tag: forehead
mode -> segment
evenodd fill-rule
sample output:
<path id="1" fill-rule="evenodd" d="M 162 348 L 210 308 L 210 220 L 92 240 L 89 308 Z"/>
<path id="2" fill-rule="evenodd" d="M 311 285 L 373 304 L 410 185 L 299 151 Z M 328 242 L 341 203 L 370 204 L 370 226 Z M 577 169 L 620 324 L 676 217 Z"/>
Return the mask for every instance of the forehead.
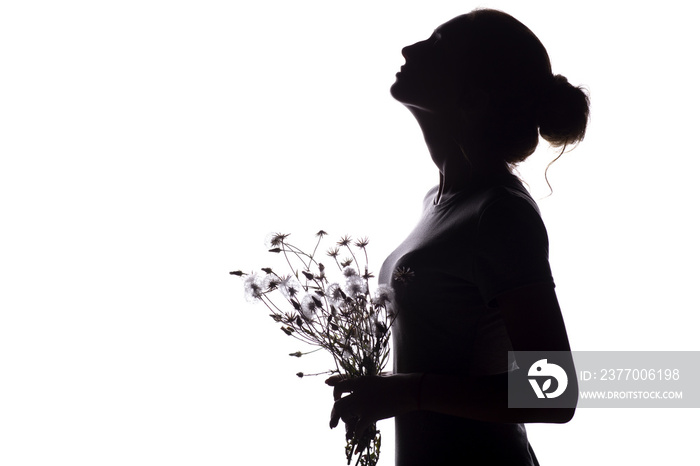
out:
<path id="1" fill-rule="evenodd" d="M 472 20 L 471 14 L 464 14 L 456 17 L 437 27 L 435 32 L 443 36 L 454 38 L 465 37 L 469 29 L 469 24 Z"/>

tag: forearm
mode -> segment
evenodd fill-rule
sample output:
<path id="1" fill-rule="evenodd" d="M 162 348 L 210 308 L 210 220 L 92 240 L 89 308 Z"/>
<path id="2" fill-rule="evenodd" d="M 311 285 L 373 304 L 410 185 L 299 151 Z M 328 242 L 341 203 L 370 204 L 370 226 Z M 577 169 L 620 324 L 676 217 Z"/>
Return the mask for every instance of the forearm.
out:
<path id="1" fill-rule="evenodd" d="M 432 374 L 411 374 L 409 380 L 413 387 L 413 391 L 416 395 L 415 409 L 435 412 L 489 422 L 514 423 L 531 423 L 535 422 L 556 423 L 566 423 L 573 417 L 574 408 L 508 408 L 508 373 L 495 375 L 475 378 Z"/>

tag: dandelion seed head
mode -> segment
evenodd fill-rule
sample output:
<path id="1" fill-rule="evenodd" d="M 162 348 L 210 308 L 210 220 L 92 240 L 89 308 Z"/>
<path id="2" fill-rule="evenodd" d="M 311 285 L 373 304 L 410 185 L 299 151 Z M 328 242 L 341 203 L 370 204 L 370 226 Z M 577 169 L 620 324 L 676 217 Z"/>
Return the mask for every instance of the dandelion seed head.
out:
<path id="1" fill-rule="evenodd" d="M 416 274 L 408 267 L 397 267 L 393 273 L 393 280 L 401 282 L 406 282 L 413 278 Z"/>
<path id="2" fill-rule="evenodd" d="M 366 283 L 362 278 L 357 275 L 354 275 L 347 278 L 346 283 L 346 293 L 353 298 L 363 294 L 366 292 Z"/>
<path id="3" fill-rule="evenodd" d="M 306 294 L 301 302 L 301 313 L 304 318 L 308 320 L 312 320 L 315 316 L 317 307 L 317 305 L 312 295 Z"/>
<path id="4" fill-rule="evenodd" d="M 267 235 L 265 239 L 265 244 L 267 248 L 273 248 L 278 247 L 282 245 L 284 241 L 291 234 L 285 234 L 277 232 L 272 232 Z"/>
<path id="5" fill-rule="evenodd" d="M 257 273 L 253 272 L 244 281 L 244 288 L 245 296 L 248 301 L 253 301 L 262 297 L 265 289 L 262 280 Z"/>
<path id="6" fill-rule="evenodd" d="M 358 273 L 353 267 L 347 266 L 343 269 L 343 275 L 347 278 L 351 277 L 352 276 L 356 276 L 359 274 Z"/>
<path id="7" fill-rule="evenodd" d="M 369 238 L 367 237 L 363 237 L 365 238 L 361 238 L 355 241 L 354 245 L 359 248 L 362 249 L 364 249 L 369 243 Z"/>
<path id="8" fill-rule="evenodd" d="M 327 297 L 333 302 L 336 303 L 344 300 L 343 292 L 338 283 L 333 283 L 328 286 L 326 293 Z"/>
<path id="9" fill-rule="evenodd" d="M 340 246 L 347 246 L 352 242 L 352 238 L 348 235 L 345 235 L 336 243 Z"/>
<path id="10" fill-rule="evenodd" d="M 279 278 L 275 276 L 270 274 L 266 274 L 264 278 L 262 280 L 262 285 L 265 290 L 273 290 L 277 288 L 280 284 L 280 280 Z"/>
<path id="11" fill-rule="evenodd" d="M 371 301 L 376 306 L 381 307 L 385 307 L 392 304 L 394 299 L 394 293 L 393 289 L 389 286 L 385 284 L 380 284 L 377 288 L 375 294 L 375 298 Z"/>
<path id="12" fill-rule="evenodd" d="M 299 294 L 302 288 L 300 284 L 295 277 L 289 275 L 281 277 L 278 287 L 283 296 L 287 299 L 293 298 Z"/>

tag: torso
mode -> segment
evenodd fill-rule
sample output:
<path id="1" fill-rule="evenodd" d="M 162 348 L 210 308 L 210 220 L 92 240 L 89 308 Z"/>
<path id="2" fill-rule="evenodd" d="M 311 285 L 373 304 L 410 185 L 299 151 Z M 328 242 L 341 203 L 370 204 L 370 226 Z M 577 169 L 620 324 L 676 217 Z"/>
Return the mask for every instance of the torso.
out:
<path id="1" fill-rule="evenodd" d="M 429 191 L 424 201 L 424 212 L 418 224 L 405 240 L 385 261 L 379 274 L 379 282 L 391 285 L 395 291 L 395 304 L 398 314 L 393 329 L 394 371 L 398 373 L 420 372 L 475 376 L 495 374 L 513 369 L 513 361 L 508 359 L 510 340 L 497 308 L 488 306 L 488 294 L 492 288 L 480 275 L 481 252 L 477 249 L 483 242 L 479 230 L 483 215 L 495 203 L 511 203 L 527 211 L 527 224 L 532 223 L 533 235 L 546 234 L 535 203 L 516 178 L 510 176 L 496 185 L 463 195 L 456 195 L 436 206 L 433 202 L 437 193 L 437 187 Z M 460 456 L 465 460 L 483 455 L 507 455 L 511 460 L 507 464 L 530 465 L 531 461 L 524 426 L 516 424 L 492 424 L 425 412 L 416 412 L 396 417 L 397 465 L 422 464 L 468 464 L 450 461 Z M 532 279 L 539 280 L 551 279 L 547 262 L 546 271 L 541 264 Z M 394 280 L 391 275 L 398 268 L 409 271 L 406 282 Z M 534 274 L 527 273 L 521 281 Z"/>

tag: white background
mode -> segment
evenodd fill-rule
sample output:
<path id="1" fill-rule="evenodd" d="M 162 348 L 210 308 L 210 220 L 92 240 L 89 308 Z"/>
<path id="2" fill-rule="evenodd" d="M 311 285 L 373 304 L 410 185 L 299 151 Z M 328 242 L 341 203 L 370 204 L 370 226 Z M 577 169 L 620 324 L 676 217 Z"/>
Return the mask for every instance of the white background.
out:
<path id="1" fill-rule="evenodd" d="M 122 465 L 342 464 L 342 432 L 327 429 L 332 394 L 319 378 L 299 379 L 293 373 L 325 369 L 328 363 L 321 355 L 299 360 L 285 355 L 301 348 L 282 334 L 262 309 L 244 301 L 240 281 L 227 272 L 272 265 L 262 240 L 270 230 L 291 231 L 303 247 L 321 227 L 332 234 L 370 235 L 374 270 L 416 222 L 422 196 L 438 180 L 414 120 L 387 92 L 403 60 L 399 49 L 428 36 L 440 23 L 480 5 L 503 9 L 529 26 L 548 48 L 555 72 L 591 89 L 592 117 L 586 141 L 553 165 L 548 174 L 555 193 L 548 198 L 543 169 L 556 154 L 543 145 L 521 171 L 539 202 L 550 236 L 551 262 L 572 345 L 576 350 L 697 350 L 698 232 L 695 181 L 699 165 L 696 138 L 699 100 L 696 52 L 699 37 L 690 2 L 548 2 L 280 1 L 30 1 L 0 3 L 0 308 L 0 462 L 4 465 Z M 542 464 L 694 464 L 697 410 L 581 410 L 568 425 L 529 425 L 530 438 Z M 392 422 L 384 421 L 384 465 L 392 464 Z"/>

